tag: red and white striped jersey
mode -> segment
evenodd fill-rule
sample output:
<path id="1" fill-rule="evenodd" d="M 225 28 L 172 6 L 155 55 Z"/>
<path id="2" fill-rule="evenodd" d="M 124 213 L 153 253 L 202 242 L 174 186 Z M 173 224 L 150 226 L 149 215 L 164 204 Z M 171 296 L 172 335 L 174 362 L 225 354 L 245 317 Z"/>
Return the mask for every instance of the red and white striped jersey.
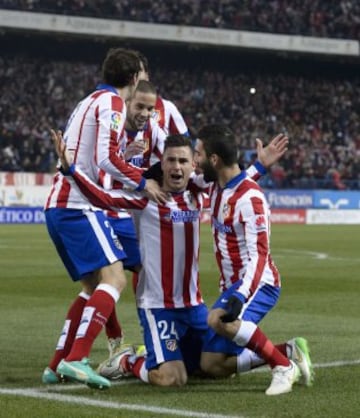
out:
<path id="1" fill-rule="evenodd" d="M 153 116 L 155 120 L 164 131 L 166 135 L 179 134 L 188 134 L 188 128 L 181 114 L 176 106 L 173 102 L 164 99 L 158 95 Z"/>
<path id="2" fill-rule="evenodd" d="M 270 238 L 270 209 L 263 193 L 257 183 L 248 177 L 246 172 L 242 172 L 232 180 L 222 190 L 216 182 L 210 188 L 211 220 L 214 239 L 214 250 L 221 275 L 220 280 L 220 288 L 223 292 L 239 279 L 243 279 L 243 283 L 238 290 L 247 300 L 259 285 L 266 283 L 275 286 L 280 286 L 280 276 L 276 267 L 271 259 L 269 242 Z"/>
<path id="3" fill-rule="evenodd" d="M 171 195 L 171 199 L 164 205 L 159 205 L 145 197 L 142 193 L 129 193 L 123 190 L 116 190 L 106 191 L 92 182 L 77 168 L 72 167 L 75 181 L 81 190 L 95 206 L 114 209 L 119 208 L 129 209 L 132 213 L 138 234 L 142 265 L 142 269 L 139 274 L 136 292 L 137 306 L 141 308 L 178 308 L 196 306 L 203 302 L 199 285 L 199 241 L 200 213 L 203 202 L 202 193 L 194 194 L 188 190 Z"/>
<path id="4" fill-rule="evenodd" d="M 128 145 L 135 141 L 144 141 L 145 149 L 143 153 L 133 156 L 128 162 L 138 167 L 144 168 L 148 168 L 160 160 L 164 150 L 164 143 L 166 139 L 166 135 L 157 123 L 153 119 L 149 119 L 143 130 L 137 131 L 124 130 L 123 136 L 121 139 L 121 152 L 124 153 Z M 100 175 L 100 184 L 107 190 L 113 189 L 113 177 L 103 171 Z M 107 211 L 107 215 L 111 217 L 122 218 L 126 218 L 130 217 L 129 213 L 124 210 L 119 210 L 117 211 Z"/>
<path id="5" fill-rule="evenodd" d="M 145 180 L 142 176 L 142 170 L 135 167 L 125 161 L 118 153 L 120 140 L 123 134 L 126 112 L 126 107 L 124 102 L 112 86 L 102 85 L 99 89 L 89 95 L 78 104 L 70 117 L 64 134 L 64 138 L 68 150 L 74 154 L 74 161 L 93 181 L 98 182 L 100 168 L 131 189 L 144 188 Z M 68 181 L 60 172 L 54 176 L 53 184 L 45 208 L 56 207 L 80 209 L 90 207 L 89 202 Z"/>
<path id="6" fill-rule="evenodd" d="M 154 119 L 149 119 L 143 130 L 137 131 L 133 131 L 125 130 L 124 133 L 121 144 L 121 151 L 124 153 L 129 144 L 135 141 L 144 141 L 145 149 L 142 154 L 134 155 L 129 162 L 136 166 L 144 168 L 148 168 L 159 161 L 161 159 L 164 149 L 164 144 L 166 139 L 166 135 L 159 125 Z"/>

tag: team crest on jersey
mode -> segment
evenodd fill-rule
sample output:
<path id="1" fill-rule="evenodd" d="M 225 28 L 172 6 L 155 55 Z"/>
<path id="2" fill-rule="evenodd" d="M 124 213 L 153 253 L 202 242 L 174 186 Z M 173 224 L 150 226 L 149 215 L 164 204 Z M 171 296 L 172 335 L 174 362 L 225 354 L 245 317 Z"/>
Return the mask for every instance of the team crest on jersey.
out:
<path id="1" fill-rule="evenodd" d="M 159 122 L 160 118 L 160 113 L 159 111 L 155 109 L 153 113 L 152 114 L 151 118 L 157 122 Z"/>
<path id="2" fill-rule="evenodd" d="M 166 346 L 167 350 L 172 352 L 176 351 L 177 347 L 178 347 L 177 342 L 175 339 L 170 339 L 166 341 Z"/>
<path id="3" fill-rule="evenodd" d="M 223 207 L 222 212 L 223 218 L 224 220 L 230 216 L 230 214 L 231 206 L 227 203 L 225 203 Z"/>
<path id="4" fill-rule="evenodd" d="M 118 112 L 113 112 L 111 116 L 111 120 L 110 129 L 113 130 L 118 131 L 120 128 L 121 118 L 121 114 Z"/>

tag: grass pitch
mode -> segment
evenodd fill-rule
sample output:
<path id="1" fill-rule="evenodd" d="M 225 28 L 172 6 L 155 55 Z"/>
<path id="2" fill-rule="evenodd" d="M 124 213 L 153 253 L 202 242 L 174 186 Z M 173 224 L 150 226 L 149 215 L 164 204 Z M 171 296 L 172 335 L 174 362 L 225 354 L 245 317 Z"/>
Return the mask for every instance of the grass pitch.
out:
<path id="1" fill-rule="evenodd" d="M 107 391 L 95 391 L 81 385 L 58 385 L 49 388 L 41 384 L 41 374 L 53 352 L 68 306 L 80 289 L 69 280 L 43 225 L 0 225 L 0 417 L 13 418 L 26 416 L 30 418 L 53 417 L 57 418 L 108 417 L 190 417 L 209 418 L 232 417 L 252 418 L 303 417 L 360 417 L 359 391 L 360 367 L 360 309 L 358 304 L 360 284 L 360 226 L 332 226 L 274 225 L 272 231 L 272 254 L 282 276 L 283 288 L 279 303 L 260 325 L 273 342 L 280 342 L 301 334 L 309 340 L 316 373 L 315 385 L 311 388 L 295 387 L 292 393 L 276 397 L 267 397 L 264 392 L 270 381 L 270 372 L 266 369 L 228 379 L 210 380 L 191 379 L 188 385 L 182 388 L 157 388 L 132 380 L 125 380 Z M 201 264 L 201 278 L 204 297 L 210 306 L 217 297 L 218 272 L 214 258 L 209 227 L 205 224 L 202 229 Z M 132 292 L 129 285 L 118 306 L 119 316 L 123 324 L 128 342 L 141 342 Z M 91 352 L 94 365 L 107 356 L 105 335 L 99 335 Z"/>

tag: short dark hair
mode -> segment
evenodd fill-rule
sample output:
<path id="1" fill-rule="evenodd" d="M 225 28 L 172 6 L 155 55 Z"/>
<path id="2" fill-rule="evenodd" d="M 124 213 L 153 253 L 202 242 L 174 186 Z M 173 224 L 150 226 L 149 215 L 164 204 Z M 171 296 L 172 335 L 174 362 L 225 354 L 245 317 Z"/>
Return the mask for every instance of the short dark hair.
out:
<path id="1" fill-rule="evenodd" d="M 146 73 L 149 73 L 149 65 L 147 57 L 142 53 L 140 51 L 136 51 L 140 62 L 141 62 Z"/>
<path id="2" fill-rule="evenodd" d="M 139 57 L 136 51 L 123 48 L 111 48 L 108 52 L 102 64 L 102 74 L 104 82 L 112 86 L 121 88 L 130 85 L 135 75 L 139 73 L 141 69 Z"/>
<path id="3" fill-rule="evenodd" d="M 174 134 L 168 136 L 165 141 L 164 147 L 164 151 L 169 148 L 185 146 L 190 148 L 193 153 L 193 146 L 191 138 L 187 136 L 180 134 Z"/>
<path id="4" fill-rule="evenodd" d="M 238 147 L 235 136 L 231 129 L 225 125 L 221 124 L 211 124 L 205 126 L 200 129 L 197 136 L 202 141 L 207 157 L 212 156 L 210 155 L 214 154 L 218 155 L 222 160 L 225 166 L 230 166 L 238 161 Z"/>
<path id="5" fill-rule="evenodd" d="M 157 91 L 154 85 L 150 82 L 146 80 L 139 80 L 135 90 L 134 93 L 138 92 L 138 91 L 142 93 L 150 93 L 156 95 L 157 95 Z"/>

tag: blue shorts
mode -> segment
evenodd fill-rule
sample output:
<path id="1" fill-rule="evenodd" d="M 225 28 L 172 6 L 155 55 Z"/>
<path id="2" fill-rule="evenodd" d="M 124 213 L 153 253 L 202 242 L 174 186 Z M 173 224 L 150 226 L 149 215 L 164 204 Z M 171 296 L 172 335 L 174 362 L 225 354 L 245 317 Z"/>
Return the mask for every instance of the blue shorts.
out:
<path id="1" fill-rule="evenodd" d="M 133 271 L 135 267 L 141 265 L 141 259 L 137 237 L 134 224 L 132 218 L 117 218 L 108 216 L 107 220 L 108 219 L 124 250 L 126 254 L 126 259 L 123 260 L 123 265 L 125 269 Z"/>
<path id="2" fill-rule="evenodd" d="M 48 232 L 67 270 L 73 281 L 81 280 L 84 276 L 119 260 L 123 260 L 126 255 L 107 218 L 102 211 L 51 208 L 45 211 L 45 215 Z"/>
<path id="3" fill-rule="evenodd" d="M 189 374 L 194 371 L 200 368 L 200 358 L 204 337 L 208 329 L 207 320 L 208 311 L 206 305 L 203 304 L 195 307 L 167 309 L 163 308 L 155 309 L 145 309 L 139 308 L 138 312 L 144 336 L 144 340 L 147 352 L 146 367 L 150 370 L 157 367 L 164 362 L 178 360 L 183 361 Z"/>
<path id="4" fill-rule="evenodd" d="M 280 295 L 280 288 L 269 285 L 266 284 L 256 290 L 256 291 L 244 306 L 240 315 L 241 319 L 258 324 L 263 318 L 275 305 Z M 205 352 L 210 352 L 223 353 L 231 355 L 237 355 L 243 351 L 243 347 L 241 347 L 234 342 L 226 338 L 215 333 L 213 329 L 209 327 L 205 340 L 203 350 Z M 241 282 L 237 282 L 221 294 L 221 295 L 213 305 L 213 309 L 218 308 L 225 309 L 225 304 L 222 300 L 228 298 L 239 286 Z"/>

